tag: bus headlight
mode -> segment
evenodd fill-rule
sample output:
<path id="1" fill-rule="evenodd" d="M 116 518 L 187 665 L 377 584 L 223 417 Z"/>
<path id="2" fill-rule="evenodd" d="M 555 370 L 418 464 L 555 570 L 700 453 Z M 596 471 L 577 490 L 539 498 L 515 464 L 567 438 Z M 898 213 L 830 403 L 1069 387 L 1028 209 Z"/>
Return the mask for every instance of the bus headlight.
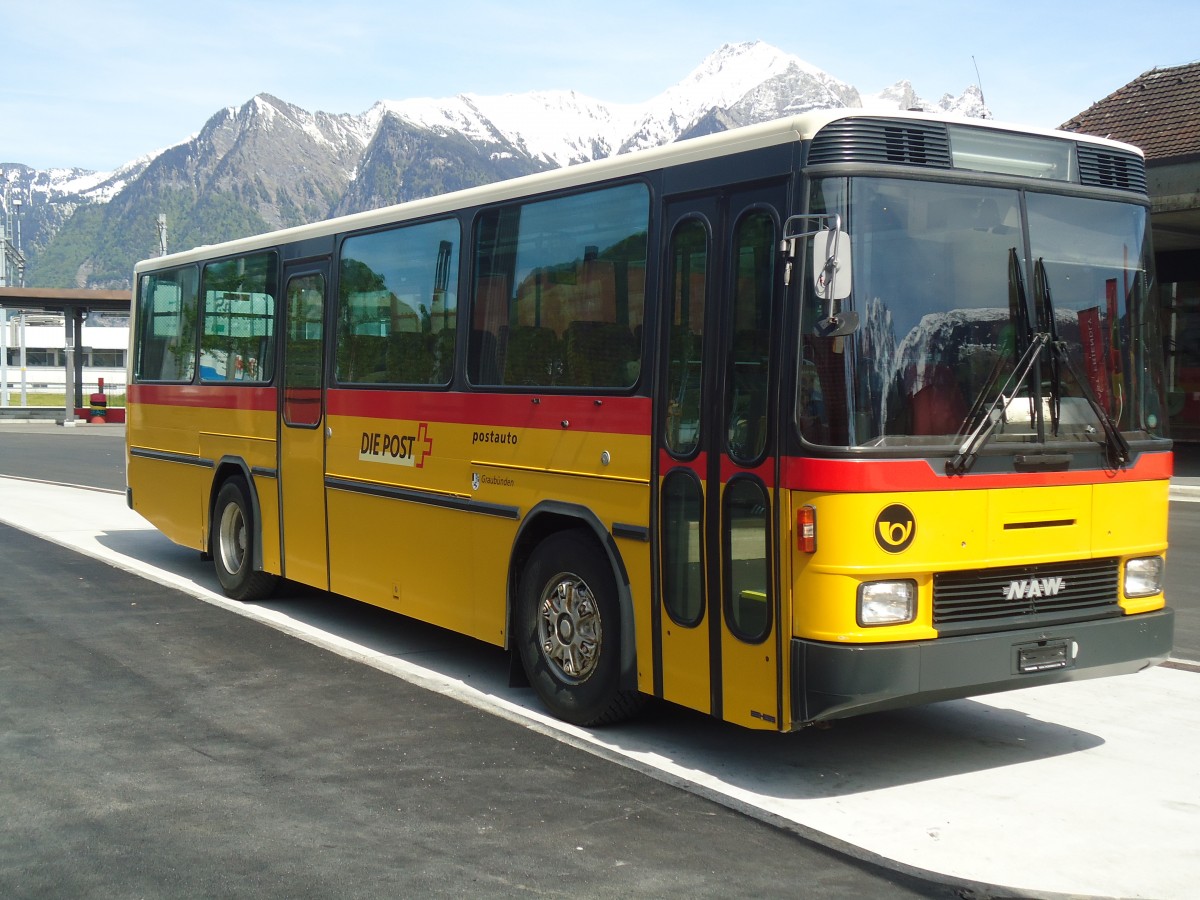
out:
<path id="1" fill-rule="evenodd" d="M 858 589 L 858 623 L 862 626 L 890 625 L 910 622 L 915 618 L 916 608 L 916 584 L 912 581 L 880 581 L 861 584 Z"/>
<path id="2" fill-rule="evenodd" d="M 1162 578 L 1164 567 L 1164 559 L 1160 556 L 1147 557 L 1128 560 L 1125 567 L 1124 586 L 1124 592 L 1126 597 L 1144 597 L 1162 593 Z"/>

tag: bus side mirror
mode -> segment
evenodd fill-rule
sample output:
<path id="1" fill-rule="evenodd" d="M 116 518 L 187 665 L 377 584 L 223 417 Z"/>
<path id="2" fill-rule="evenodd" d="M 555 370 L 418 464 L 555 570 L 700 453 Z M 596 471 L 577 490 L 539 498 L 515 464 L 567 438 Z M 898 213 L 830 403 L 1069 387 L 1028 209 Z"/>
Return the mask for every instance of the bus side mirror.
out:
<path id="1" fill-rule="evenodd" d="M 813 237 L 812 261 L 813 285 L 816 297 L 823 302 L 823 318 L 813 326 L 818 335 L 829 337 L 850 334 L 858 328 L 859 315 L 852 311 L 841 312 L 841 303 L 851 294 L 851 249 L 849 236 L 841 227 L 841 217 L 837 214 L 805 214 L 790 217 L 785 223 L 780 249 L 785 259 L 784 284 L 790 284 L 799 239 Z"/>
<path id="2" fill-rule="evenodd" d="M 852 288 L 851 250 L 849 236 L 838 227 L 817 231 L 813 237 L 813 285 L 816 296 L 823 301 L 824 317 L 815 324 L 815 332 L 824 337 L 833 337 L 852 333 L 858 328 L 859 320 L 858 312 L 841 310 L 841 303 L 850 296 Z"/>
<path id="3" fill-rule="evenodd" d="M 849 297 L 852 287 L 851 247 L 849 237 L 844 231 L 835 228 L 818 231 L 813 235 L 813 281 L 816 294 L 828 304 L 834 301 L 842 301 Z"/>

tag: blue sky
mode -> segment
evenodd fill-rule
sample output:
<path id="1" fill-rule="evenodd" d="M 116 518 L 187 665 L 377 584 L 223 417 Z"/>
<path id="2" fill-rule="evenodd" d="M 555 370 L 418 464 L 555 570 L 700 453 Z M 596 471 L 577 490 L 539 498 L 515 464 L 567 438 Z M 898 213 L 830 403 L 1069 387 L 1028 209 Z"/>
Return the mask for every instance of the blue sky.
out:
<path id="1" fill-rule="evenodd" d="M 572 89 L 604 101 L 645 101 L 681 79 L 723 43 L 758 39 L 774 45 L 869 93 L 907 77 L 927 100 L 961 91 L 979 76 L 996 119 L 1054 127 L 1149 69 L 1200 60 L 1200 4 L 1192 0 L 1008 0 L 1001 2 L 890 0 L 794 0 L 783 3 L 684 0 L 567 0 L 412 2 L 405 0 L 207 0 L 182 4 L 172 0 L 0 0 L 0 162 L 18 162 L 41 168 L 70 165 L 105 170 L 185 139 L 221 107 L 239 105 L 264 90 L 309 110 L 360 113 L 380 99 Z"/>

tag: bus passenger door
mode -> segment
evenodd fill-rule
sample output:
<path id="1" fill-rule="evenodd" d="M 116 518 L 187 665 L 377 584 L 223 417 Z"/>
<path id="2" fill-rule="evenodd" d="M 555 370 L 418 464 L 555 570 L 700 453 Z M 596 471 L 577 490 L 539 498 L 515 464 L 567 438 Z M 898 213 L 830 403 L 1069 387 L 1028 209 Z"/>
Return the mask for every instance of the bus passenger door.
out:
<path id="1" fill-rule="evenodd" d="M 324 379 L 325 313 L 328 282 L 328 262 L 290 266 L 285 272 L 284 347 L 280 418 L 278 474 L 283 575 L 289 579 L 329 590 L 324 479 L 325 463 Z"/>
<path id="2" fill-rule="evenodd" d="M 660 696 L 750 727 L 777 728 L 782 719 L 780 599 L 776 515 L 776 367 L 781 276 L 776 248 L 786 187 L 779 186 L 738 193 L 721 199 L 692 200 L 669 207 L 663 298 L 665 366 L 657 418 L 659 593 L 655 608 L 655 692 Z"/>

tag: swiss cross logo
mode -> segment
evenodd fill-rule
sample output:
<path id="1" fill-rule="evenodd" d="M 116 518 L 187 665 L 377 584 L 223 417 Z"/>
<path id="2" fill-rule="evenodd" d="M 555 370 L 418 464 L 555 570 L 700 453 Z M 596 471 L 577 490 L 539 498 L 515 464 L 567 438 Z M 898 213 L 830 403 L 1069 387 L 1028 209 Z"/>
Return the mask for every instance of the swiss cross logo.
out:
<path id="1" fill-rule="evenodd" d="M 432 448 L 433 444 L 432 440 L 428 435 L 428 424 L 424 422 L 420 422 L 418 427 L 418 431 L 416 439 L 417 447 L 415 451 L 416 460 L 414 465 L 418 468 L 423 468 L 426 457 L 432 453 Z"/>

